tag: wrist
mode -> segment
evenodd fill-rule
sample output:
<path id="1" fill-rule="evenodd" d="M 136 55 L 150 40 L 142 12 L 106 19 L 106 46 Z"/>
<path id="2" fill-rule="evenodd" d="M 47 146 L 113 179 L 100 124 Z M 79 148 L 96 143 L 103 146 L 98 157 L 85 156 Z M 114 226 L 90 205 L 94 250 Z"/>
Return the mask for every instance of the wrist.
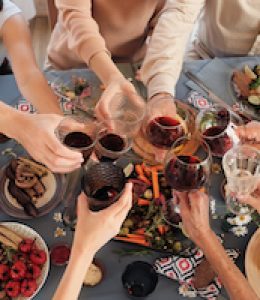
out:
<path id="1" fill-rule="evenodd" d="M 0 103 L 1 118 L 0 123 L 0 132 L 4 133 L 6 135 L 11 138 L 14 138 L 14 133 L 17 132 L 17 128 L 21 128 L 24 126 L 21 126 L 22 117 L 22 113 L 7 105 L 3 103 Z M 13 120 L 15 120 L 15 124 L 17 125 L 19 125 L 14 128 L 14 124 Z"/>
<path id="2" fill-rule="evenodd" d="M 207 228 L 197 233 L 199 234 L 196 237 L 192 238 L 195 243 L 199 248 L 203 249 L 205 244 L 206 245 L 210 243 L 216 236 L 214 232 L 211 228 Z"/>
<path id="3" fill-rule="evenodd" d="M 148 99 L 148 101 L 157 101 L 155 100 L 165 98 L 169 98 L 173 100 L 175 99 L 173 98 L 172 94 L 165 92 L 160 92 L 153 95 L 153 96 Z"/>

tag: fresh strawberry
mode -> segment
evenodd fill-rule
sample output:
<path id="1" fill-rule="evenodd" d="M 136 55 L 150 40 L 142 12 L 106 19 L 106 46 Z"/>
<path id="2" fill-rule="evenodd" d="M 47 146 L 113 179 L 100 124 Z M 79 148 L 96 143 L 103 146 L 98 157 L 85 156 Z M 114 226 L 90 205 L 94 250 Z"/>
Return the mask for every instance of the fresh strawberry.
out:
<path id="1" fill-rule="evenodd" d="M 10 270 L 8 266 L 4 264 L 0 264 L 0 281 L 6 281 L 8 280 L 10 275 L 9 275 L 10 273 L 9 272 Z"/>
<path id="2" fill-rule="evenodd" d="M 10 273 L 10 277 L 15 280 L 19 280 L 24 278 L 26 273 L 26 268 L 27 270 L 25 263 L 21 261 L 16 261 L 11 268 Z"/>
<path id="3" fill-rule="evenodd" d="M 24 253 L 30 253 L 34 247 L 35 245 L 35 240 L 29 239 L 23 239 L 21 243 L 19 245 L 19 250 Z"/>
<path id="4" fill-rule="evenodd" d="M 21 294 L 25 297 L 31 297 L 33 295 L 37 288 L 37 284 L 35 280 L 33 279 L 25 279 L 22 281 L 21 288 Z"/>
<path id="5" fill-rule="evenodd" d="M 28 279 L 37 279 L 41 274 L 41 269 L 38 265 L 34 264 L 31 264 L 27 265 L 27 271 L 25 277 Z"/>
<path id="6" fill-rule="evenodd" d="M 5 286 L 5 291 L 8 296 L 12 298 L 13 298 L 17 297 L 20 293 L 21 287 L 20 282 L 16 281 L 9 281 Z"/>
<path id="7" fill-rule="evenodd" d="M 45 252 L 45 251 L 38 249 L 33 249 L 30 255 L 30 259 L 32 263 L 38 265 L 42 265 L 46 262 L 47 256 Z"/>

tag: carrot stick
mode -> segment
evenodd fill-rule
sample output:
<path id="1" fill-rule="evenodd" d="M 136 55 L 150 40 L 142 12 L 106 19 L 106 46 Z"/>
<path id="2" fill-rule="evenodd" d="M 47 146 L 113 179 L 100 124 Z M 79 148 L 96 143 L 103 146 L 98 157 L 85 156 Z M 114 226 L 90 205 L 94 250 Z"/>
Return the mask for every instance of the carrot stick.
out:
<path id="1" fill-rule="evenodd" d="M 158 173 L 156 169 L 152 168 L 152 178 L 153 194 L 155 199 L 160 197 L 160 190 L 159 186 Z"/>
<path id="2" fill-rule="evenodd" d="M 151 201 L 146 199 L 140 198 L 138 198 L 137 203 L 139 206 L 149 206 L 151 202 L 149 202 Z"/>
<path id="3" fill-rule="evenodd" d="M 167 225 L 158 225 L 157 228 L 160 234 L 160 235 L 164 235 L 168 230 L 169 229 Z"/>
<path id="4" fill-rule="evenodd" d="M 145 176 L 144 173 L 142 166 L 142 165 L 137 164 L 136 166 L 135 164 L 135 169 L 136 173 L 140 176 Z"/>
<path id="5" fill-rule="evenodd" d="M 135 229 L 134 233 L 144 235 L 145 233 L 145 228 L 140 228 L 136 230 Z"/>
<path id="6" fill-rule="evenodd" d="M 115 240 L 123 241 L 131 243 L 133 243 L 145 246 L 150 246 L 150 244 L 145 240 L 136 239 L 132 239 L 125 237 L 115 237 Z"/>
<path id="7" fill-rule="evenodd" d="M 131 239 L 136 239 L 145 240 L 145 236 L 144 235 L 136 234 L 127 234 L 126 236 Z"/>
<path id="8" fill-rule="evenodd" d="M 146 184 L 150 186 L 151 185 L 151 181 L 144 175 L 139 175 L 138 178 L 139 179 L 146 183 Z"/>
<path id="9" fill-rule="evenodd" d="M 151 168 L 143 163 L 142 162 L 142 167 L 144 172 L 146 176 L 150 177 L 151 175 Z"/>

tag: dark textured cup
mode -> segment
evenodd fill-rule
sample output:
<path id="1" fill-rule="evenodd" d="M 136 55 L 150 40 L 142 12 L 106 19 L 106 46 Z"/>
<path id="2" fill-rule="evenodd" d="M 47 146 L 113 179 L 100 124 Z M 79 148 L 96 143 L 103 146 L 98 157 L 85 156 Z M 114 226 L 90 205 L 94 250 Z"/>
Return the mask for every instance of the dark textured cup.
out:
<path id="1" fill-rule="evenodd" d="M 84 192 L 88 198 L 89 208 L 93 211 L 98 211 L 103 209 L 109 206 L 118 200 L 124 188 L 126 181 L 126 179 L 122 168 L 119 167 L 110 162 L 100 162 L 102 163 L 95 164 L 88 168 L 82 180 L 82 188 Z"/>
<path id="2" fill-rule="evenodd" d="M 152 293 L 155 289 L 157 285 L 158 280 L 158 276 L 152 265 L 146 262 L 142 261 L 135 261 L 127 266 L 122 276 L 122 283 L 128 294 L 133 298 L 142 298 L 147 296 Z"/>

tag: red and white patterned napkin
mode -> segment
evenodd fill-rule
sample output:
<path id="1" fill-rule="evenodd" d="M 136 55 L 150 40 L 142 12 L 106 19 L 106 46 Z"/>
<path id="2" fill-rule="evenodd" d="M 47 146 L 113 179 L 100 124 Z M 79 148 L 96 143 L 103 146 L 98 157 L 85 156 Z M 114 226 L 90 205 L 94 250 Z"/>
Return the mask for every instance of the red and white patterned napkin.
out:
<path id="1" fill-rule="evenodd" d="M 179 293 L 183 296 L 192 298 L 197 297 L 201 297 L 210 300 L 216 300 L 218 295 L 220 294 L 221 288 L 222 286 L 217 276 L 206 288 L 196 289 L 193 285 L 193 279 L 196 267 L 200 264 L 204 257 L 203 251 L 199 249 L 193 256 L 189 257 L 172 256 L 170 257 L 157 259 L 154 264 L 156 272 L 169 278 L 178 281 L 180 285 L 179 289 Z M 225 250 L 229 256 L 234 260 L 238 259 L 239 253 L 237 250 L 231 249 Z"/>

